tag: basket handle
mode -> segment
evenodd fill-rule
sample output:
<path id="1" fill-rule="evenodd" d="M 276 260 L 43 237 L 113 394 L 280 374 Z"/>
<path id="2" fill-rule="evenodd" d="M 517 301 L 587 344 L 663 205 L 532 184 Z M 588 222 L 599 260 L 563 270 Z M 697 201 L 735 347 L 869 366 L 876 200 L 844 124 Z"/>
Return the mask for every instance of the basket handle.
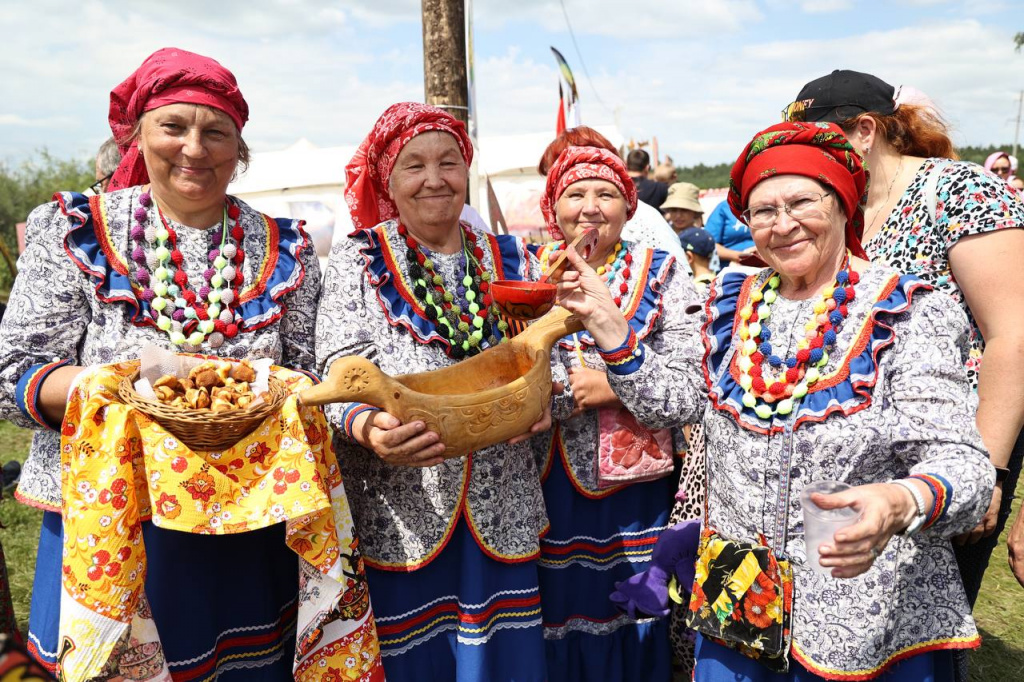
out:
<path id="1" fill-rule="evenodd" d="M 363 402 L 391 412 L 405 388 L 384 373 L 370 361 L 360 356 L 346 356 L 337 359 L 331 365 L 327 375 L 320 384 L 304 390 L 298 394 L 300 402 L 308 406 L 317 406 L 329 403 L 344 402 Z"/>

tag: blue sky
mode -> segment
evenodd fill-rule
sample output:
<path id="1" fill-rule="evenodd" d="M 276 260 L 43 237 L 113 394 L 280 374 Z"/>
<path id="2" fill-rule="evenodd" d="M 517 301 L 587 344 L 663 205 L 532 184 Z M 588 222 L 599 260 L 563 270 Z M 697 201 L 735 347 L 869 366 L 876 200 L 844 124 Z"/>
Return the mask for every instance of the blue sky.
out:
<path id="1" fill-rule="evenodd" d="M 628 138 L 658 137 L 662 149 L 684 165 L 732 160 L 753 133 L 777 120 L 779 108 L 792 99 L 803 83 L 839 67 L 872 72 L 891 83 L 913 85 L 929 94 L 952 122 L 957 144 L 1004 143 L 1013 140 L 1018 91 L 1024 88 L 1024 53 L 1013 52 L 1012 34 L 1024 30 L 1024 3 L 1007 0 L 889 0 L 885 2 L 842 0 L 564 0 L 587 70 L 572 44 L 558 0 L 475 0 L 476 77 L 481 136 L 552 130 L 558 79 L 548 46 L 556 45 L 571 63 L 579 82 L 584 124 L 617 123 Z M 16 27 L 0 45 L 5 91 L 0 110 L 0 158 L 16 163 L 44 146 L 58 156 L 89 156 L 105 137 L 108 91 L 154 50 L 170 44 L 213 56 L 235 72 L 253 113 L 244 134 L 255 151 L 280 149 L 303 137 L 320 146 L 357 144 L 387 104 L 423 96 L 419 0 L 246 0 L 134 0 L 39 0 L 5 5 L 6 25 Z"/>

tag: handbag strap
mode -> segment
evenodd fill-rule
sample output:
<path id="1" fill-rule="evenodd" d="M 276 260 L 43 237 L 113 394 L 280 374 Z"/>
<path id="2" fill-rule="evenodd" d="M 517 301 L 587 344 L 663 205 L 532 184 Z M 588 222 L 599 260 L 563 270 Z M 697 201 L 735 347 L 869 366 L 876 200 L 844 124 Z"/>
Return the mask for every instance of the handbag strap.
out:
<path id="1" fill-rule="evenodd" d="M 800 399 L 793 399 L 794 408 L 784 419 L 784 436 L 783 456 L 780 462 L 779 489 L 776 502 L 775 537 L 781 539 L 777 547 L 771 547 L 779 558 L 785 558 L 785 549 L 788 539 L 788 510 L 791 493 L 791 479 L 790 474 L 793 451 L 793 430 Z M 724 355 L 721 363 L 714 373 L 712 386 L 716 386 L 730 366 L 739 342 L 739 329 L 735 324 L 729 348 Z M 707 491 L 704 497 L 704 526 L 709 527 L 709 507 L 711 474 L 709 457 L 705 457 L 705 471 L 707 486 Z M 750 276 L 754 278 L 751 288 L 762 286 L 772 272 L 769 271 Z M 739 314 L 738 307 L 735 316 Z"/>
<path id="2" fill-rule="evenodd" d="M 922 189 L 929 222 L 935 224 L 937 205 L 937 187 L 939 178 L 946 167 L 950 165 L 951 161 L 944 159 L 937 159 L 929 172 Z"/>

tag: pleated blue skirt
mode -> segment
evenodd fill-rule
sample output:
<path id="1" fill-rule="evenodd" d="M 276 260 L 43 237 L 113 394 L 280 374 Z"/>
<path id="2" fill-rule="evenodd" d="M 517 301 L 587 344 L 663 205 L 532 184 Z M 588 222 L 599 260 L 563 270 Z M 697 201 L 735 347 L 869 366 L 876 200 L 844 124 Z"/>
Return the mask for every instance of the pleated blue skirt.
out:
<path id="1" fill-rule="evenodd" d="M 696 663 L 694 675 L 695 682 L 826 682 L 826 678 L 816 675 L 791 659 L 789 672 L 784 674 L 771 672 L 761 664 L 733 650 L 698 635 L 696 647 Z M 880 682 L 954 682 L 953 651 L 934 651 L 916 655 L 895 664 L 873 680 Z"/>
<path id="2" fill-rule="evenodd" d="M 464 520 L 460 518 L 448 543 L 428 565 L 410 572 L 380 570 L 367 566 L 366 573 L 380 640 L 382 658 L 388 682 L 541 682 L 548 679 L 545 670 L 536 561 L 506 564 L 483 553 Z"/>
<path id="3" fill-rule="evenodd" d="M 285 524 L 236 535 L 206 536 L 159 529 L 147 521 L 141 525 L 148 560 L 145 589 L 171 674 L 176 682 L 198 682 L 216 679 L 221 682 L 272 682 L 292 680 L 298 589 L 298 556 L 285 546 Z M 43 517 L 29 623 L 29 651 L 41 663 L 53 672 L 57 660 L 61 586 L 62 520 L 58 513 L 46 512 Z"/>
<path id="4" fill-rule="evenodd" d="M 667 682 L 671 676 L 671 651 L 668 619 L 633 620 L 618 610 L 609 599 L 615 584 L 647 569 L 655 542 L 667 525 L 678 478 L 671 476 L 650 482 L 634 484 L 601 499 L 586 498 L 572 483 L 561 458 L 556 455 L 542 486 L 551 526 L 541 543 L 540 578 L 549 680 L 599 682 Z"/>

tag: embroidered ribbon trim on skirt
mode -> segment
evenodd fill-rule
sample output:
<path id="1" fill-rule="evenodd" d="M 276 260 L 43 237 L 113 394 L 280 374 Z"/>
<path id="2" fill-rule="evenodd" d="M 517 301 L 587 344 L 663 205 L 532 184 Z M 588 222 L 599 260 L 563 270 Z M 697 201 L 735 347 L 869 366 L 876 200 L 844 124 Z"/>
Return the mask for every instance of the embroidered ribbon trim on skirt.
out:
<path id="1" fill-rule="evenodd" d="M 298 633 L 294 662 L 295 679 L 303 682 L 333 671 L 339 680 L 383 681 L 378 640 L 352 518 L 322 412 L 301 406 L 294 395 L 288 398 L 279 413 L 267 418 L 256 430 L 225 451 L 196 452 L 189 449 L 146 415 L 119 402 L 117 388 L 122 378 L 138 369 L 135 361 L 87 369 L 68 402 L 61 443 L 64 534 L 59 666 L 66 681 L 84 680 L 118 671 L 120 650 L 150 643 L 159 648 L 159 636 L 145 597 L 146 558 L 141 522 L 149 519 L 160 528 L 199 534 L 223 535 L 259 529 L 285 522 L 287 546 L 299 556 L 296 575 L 299 593 Z M 312 384 L 302 373 L 276 367 L 275 373 L 294 393 Z M 143 679 L 171 680 L 166 664 Z"/>

